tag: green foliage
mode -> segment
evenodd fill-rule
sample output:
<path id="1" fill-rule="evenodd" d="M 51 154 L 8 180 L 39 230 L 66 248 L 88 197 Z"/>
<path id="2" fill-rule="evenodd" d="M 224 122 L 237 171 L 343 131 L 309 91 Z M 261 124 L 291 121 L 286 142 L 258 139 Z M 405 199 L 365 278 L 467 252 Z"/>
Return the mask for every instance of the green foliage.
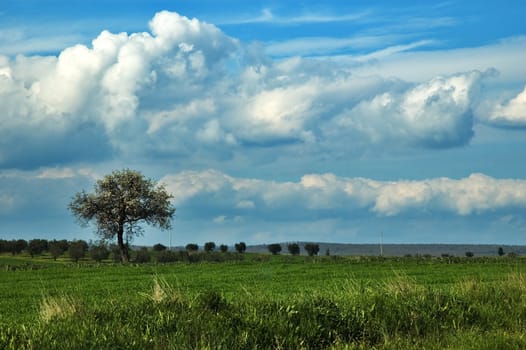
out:
<path id="1" fill-rule="evenodd" d="M 246 250 L 246 246 L 245 242 L 240 242 L 235 244 L 235 250 L 239 253 L 241 254 L 245 252 Z"/>
<path id="2" fill-rule="evenodd" d="M 228 250 L 228 246 L 224 244 L 221 244 L 219 248 L 221 249 L 219 250 L 223 253 L 226 253 Z"/>
<path id="3" fill-rule="evenodd" d="M 274 255 L 276 255 L 280 253 L 282 249 L 281 245 L 278 243 L 272 243 L 274 244 L 269 244 L 267 247 L 269 252 L 273 254 Z"/>
<path id="4" fill-rule="evenodd" d="M 70 244 L 68 249 L 68 253 L 70 257 L 73 261 L 77 262 L 81 259 L 84 258 L 87 248 L 87 244 L 85 241 L 79 240 L 78 241 L 74 241 Z"/>
<path id="5" fill-rule="evenodd" d="M 319 246 L 318 244 L 310 243 L 306 243 L 304 247 L 307 252 L 309 256 L 313 256 L 318 254 L 319 250 Z"/>
<path id="6" fill-rule="evenodd" d="M 33 257 L 41 254 L 48 249 L 48 241 L 43 239 L 33 239 L 28 242 L 27 249 L 29 254 Z"/>
<path id="7" fill-rule="evenodd" d="M 120 171 L 114 171 L 97 182 L 93 193 L 80 192 L 76 194 L 68 207 L 83 226 L 91 222 L 95 223 L 97 227 L 97 233 L 104 239 L 112 239 L 117 238 L 117 243 L 121 253 L 121 261 L 126 262 L 130 259 L 127 245 L 128 241 L 141 232 L 138 225 L 142 222 L 164 229 L 170 229 L 172 217 L 175 211 L 170 202 L 171 196 L 162 185 L 157 185 L 153 180 L 146 178 L 140 173 L 136 171 L 127 169 Z M 124 233 L 128 238 L 124 242 Z"/>
<path id="8" fill-rule="evenodd" d="M 504 249 L 501 247 L 499 247 L 498 250 L 498 255 L 500 256 L 504 256 L 505 254 Z"/>
<path id="9" fill-rule="evenodd" d="M 11 255 L 16 255 L 21 253 L 23 251 L 28 248 L 28 243 L 27 241 L 22 239 L 16 240 L 6 240 L 0 239 L 0 253 L 4 253 L 8 252 L 13 254 Z"/>
<path id="10" fill-rule="evenodd" d="M 213 251 L 214 251 L 214 250 L 216 246 L 214 242 L 206 242 L 204 245 L 204 251 L 209 253 Z"/>
<path id="11" fill-rule="evenodd" d="M 193 243 L 190 243 L 186 245 L 185 249 L 189 252 L 194 252 L 198 251 L 199 247 L 197 244 Z"/>
<path id="12" fill-rule="evenodd" d="M 470 251 L 467 251 L 465 254 L 466 257 L 470 258 L 474 256 L 474 253 Z"/>
<path id="13" fill-rule="evenodd" d="M 167 249 L 167 247 L 162 244 L 158 243 L 153 246 L 153 250 L 156 251 L 163 251 Z"/>
<path id="14" fill-rule="evenodd" d="M 300 253 L 300 246 L 296 243 L 291 243 L 287 245 L 288 250 L 291 255 L 299 255 Z"/>
<path id="15" fill-rule="evenodd" d="M 162 251 L 158 253 L 156 258 L 158 263 L 168 263 L 172 262 L 181 261 L 181 252 L 177 252 L 166 250 Z"/>
<path id="16" fill-rule="evenodd" d="M 151 257 L 150 253 L 146 247 L 144 247 L 142 248 L 136 252 L 135 261 L 137 263 L 145 263 L 150 262 L 151 258 Z"/>
<path id="17" fill-rule="evenodd" d="M 103 244 L 93 245 L 89 250 L 89 254 L 92 259 L 97 262 L 108 259 L 110 254 L 110 250 Z"/>

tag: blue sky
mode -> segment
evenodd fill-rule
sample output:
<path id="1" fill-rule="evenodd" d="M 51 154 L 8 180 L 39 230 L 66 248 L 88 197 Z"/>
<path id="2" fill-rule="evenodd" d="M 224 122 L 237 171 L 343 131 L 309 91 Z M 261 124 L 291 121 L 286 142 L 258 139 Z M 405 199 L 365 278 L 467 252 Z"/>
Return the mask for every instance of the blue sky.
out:
<path id="1" fill-rule="evenodd" d="M 72 196 L 81 189 L 92 190 L 95 180 L 115 169 L 130 167 L 164 183 L 173 194 L 177 211 L 173 234 L 175 244 L 211 241 L 219 243 L 269 243 L 277 241 L 377 242 L 382 231 L 386 243 L 477 243 L 526 244 L 526 25 L 522 17 L 526 10 L 524 1 L 448 1 L 419 4 L 414 2 L 326 1 L 279 2 L 263 1 L 3 1 L 0 6 L 0 238 L 95 238 L 91 229 L 78 227 L 66 207 Z M 136 244 L 167 243 L 167 234 L 148 228 Z"/>

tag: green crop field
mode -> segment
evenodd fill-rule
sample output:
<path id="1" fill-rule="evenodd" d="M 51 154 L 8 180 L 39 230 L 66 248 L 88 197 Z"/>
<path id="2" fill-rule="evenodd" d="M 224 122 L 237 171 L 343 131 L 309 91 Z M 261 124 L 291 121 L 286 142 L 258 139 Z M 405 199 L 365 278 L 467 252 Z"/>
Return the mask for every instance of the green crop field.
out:
<path id="1" fill-rule="evenodd" d="M 155 264 L 74 263 L 43 258 L 15 257 L 0 254 L 0 349 L 14 349 L 321 349 L 522 349 L 526 348 L 526 260 L 521 258 L 383 258 L 278 256 L 245 254 L 241 258 L 218 262 Z"/>

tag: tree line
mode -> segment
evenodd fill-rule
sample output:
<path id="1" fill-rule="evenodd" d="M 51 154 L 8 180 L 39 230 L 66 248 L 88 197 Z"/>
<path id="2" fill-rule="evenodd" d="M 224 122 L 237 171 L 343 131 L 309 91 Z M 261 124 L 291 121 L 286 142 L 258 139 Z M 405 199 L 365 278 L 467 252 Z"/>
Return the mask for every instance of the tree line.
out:
<path id="1" fill-rule="evenodd" d="M 83 240 L 54 240 L 38 239 L 26 240 L 22 239 L 14 240 L 8 240 L 0 239 L 0 253 L 9 253 L 16 255 L 26 253 L 32 257 L 38 256 L 47 253 L 55 260 L 60 257 L 64 256 L 68 256 L 73 260 L 77 262 L 81 259 L 88 257 L 98 262 L 109 259 L 111 255 L 115 261 L 121 261 L 121 248 L 115 244 L 108 244 L 102 241 L 96 242 L 87 242 Z M 156 252 L 157 256 L 160 256 L 160 260 L 171 261 L 185 260 L 179 252 L 169 251 L 165 245 L 158 243 L 149 248 L 144 246 L 135 251 L 135 262 L 146 262 L 150 261 L 152 251 Z M 185 253 L 190 254 L 196 254 L 199 250 L 199 245 L 194 243 L 186 244 Z M 212 253 L 216 251 L 216 244 L 213 242 L 206 242 L 203 247 L 204 253 Z M 241 254 L 245 252 L 247 247 L 245 242 L 239 242 L 234 245 L 234 249 L 237 253 Z M 227 253 L 229 248 L 226 244 L 220 244 L 218 250 L 222 253 Z M 177 254 L 175 258 L 171 257 L 170 253 Z M 128 253 L 132 250 L 127 246 Z"/>

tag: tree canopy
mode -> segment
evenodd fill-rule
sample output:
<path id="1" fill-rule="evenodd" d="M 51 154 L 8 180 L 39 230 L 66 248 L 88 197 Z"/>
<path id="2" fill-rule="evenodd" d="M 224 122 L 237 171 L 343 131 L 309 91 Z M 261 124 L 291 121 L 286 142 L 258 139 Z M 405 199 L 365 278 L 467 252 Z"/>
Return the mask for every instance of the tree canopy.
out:
<path id="1" fill-rule="evenodd" d="M 121 262 L 129 262 L 128 240 L 141 233 L 140 223 L 145 223 L 164 230 L 170 229 L 173 215 L 175 210 L 170 201 L 173 197 L 168 193 L 163 185 L 159 185 L 151 179 L 146 178 L 139 172 L 128 169 L 123 170 L 117 170 L 97 181 L 93 193 L 87 193 L 83 190 L 75 195 L 68 207 L 81 225 L 85 226 L 92 222 L 96 224 L 98 235 L 104 239 L 112 239 L 117 238 L 117 243 L 121 253 Z M 126 233 L 126 244 L 123 238 Z"/>

